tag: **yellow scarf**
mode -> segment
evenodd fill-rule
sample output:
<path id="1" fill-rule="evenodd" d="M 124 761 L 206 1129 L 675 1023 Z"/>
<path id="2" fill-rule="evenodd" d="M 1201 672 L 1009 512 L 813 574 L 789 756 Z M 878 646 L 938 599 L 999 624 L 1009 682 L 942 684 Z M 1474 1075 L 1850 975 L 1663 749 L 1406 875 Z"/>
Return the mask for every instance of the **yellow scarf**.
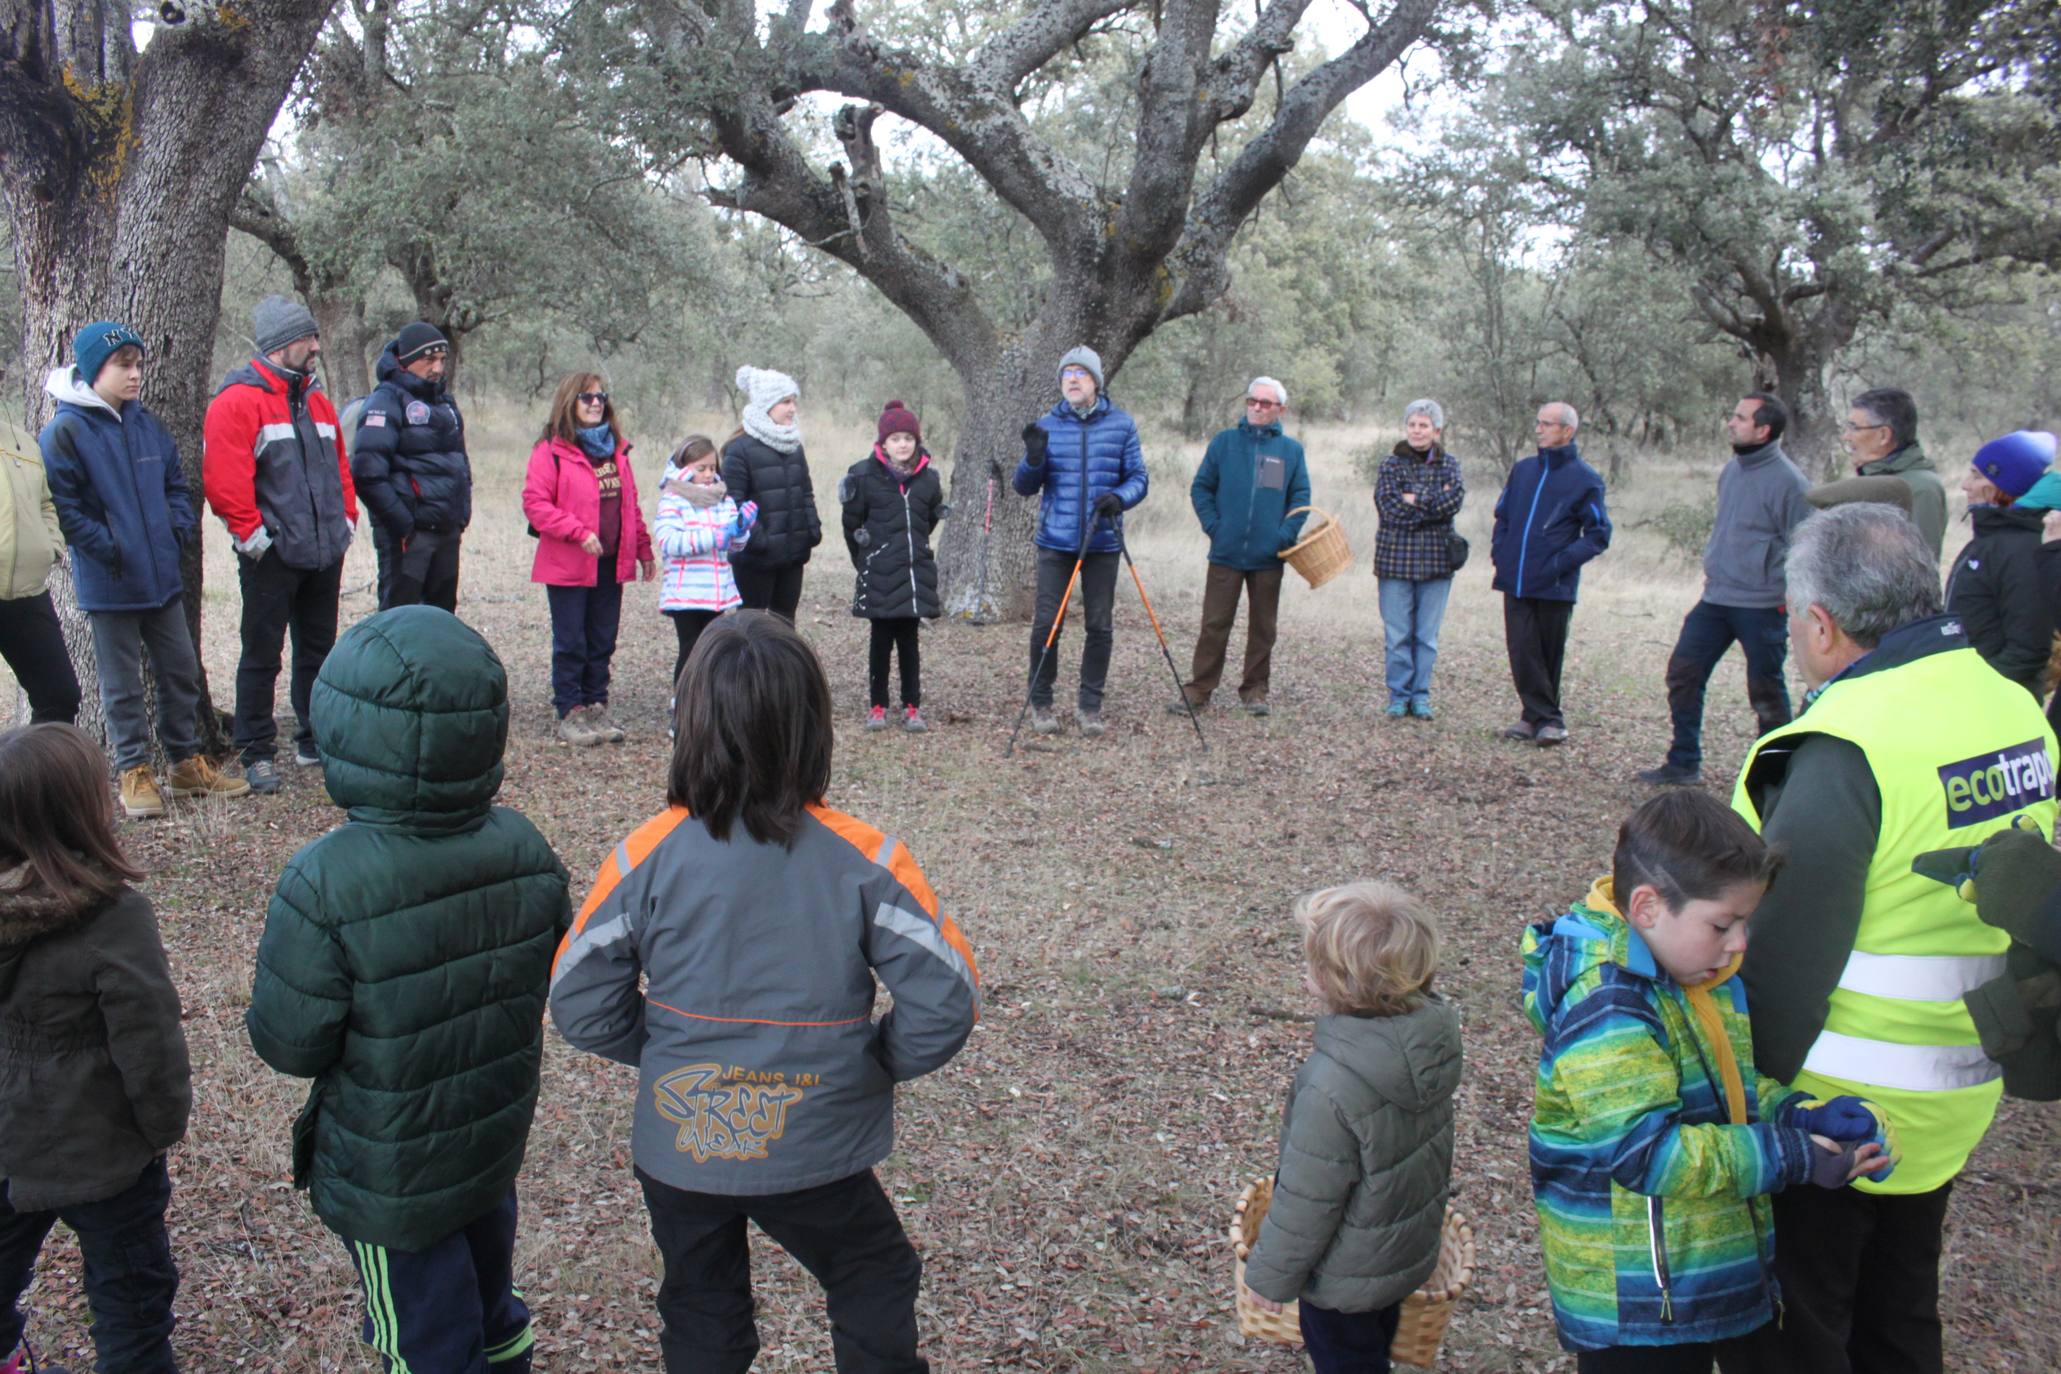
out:
<path id="1" fill-rule="evenodd" d="M 1725 967 L 1703 982 L 1682 985 L 1692 1016 L 1715 1054 L 1723 1087 L 1730 1124 L 1747 1124 L 1743 1079 L 1718 1008 L 1710 991 L 1735 975 L 1743 961 L 1742 955 L 1736 955 Z M 1585 900 L 1585 906 L 1631 924 L 1615 905 L 1612 879 L 1606 876 L 1596 880 Z"/>

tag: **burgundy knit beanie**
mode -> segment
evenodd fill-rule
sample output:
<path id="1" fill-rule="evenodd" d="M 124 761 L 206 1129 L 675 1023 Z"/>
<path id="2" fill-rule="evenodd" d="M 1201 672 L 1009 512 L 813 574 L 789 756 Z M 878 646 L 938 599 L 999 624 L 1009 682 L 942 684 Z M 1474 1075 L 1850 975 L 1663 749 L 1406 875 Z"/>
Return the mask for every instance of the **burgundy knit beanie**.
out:
<path id="1" fill-rule="evenodd" d="M 900 399 L 891 399 L 886 405 L 878 422 L 877 441 L 884 442 L 887 437 L 897 433 L 908 433 L 921 441 L 921 431 L 919 418 Z"/>

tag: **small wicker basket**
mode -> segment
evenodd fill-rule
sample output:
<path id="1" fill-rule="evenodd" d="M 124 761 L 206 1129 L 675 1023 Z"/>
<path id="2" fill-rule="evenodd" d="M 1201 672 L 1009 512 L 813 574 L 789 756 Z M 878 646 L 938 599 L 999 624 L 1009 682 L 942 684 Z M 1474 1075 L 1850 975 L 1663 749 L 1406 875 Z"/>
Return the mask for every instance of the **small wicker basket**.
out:
<path id="1" fill-rule="evenodd" d="M 1448 1205 L 1443 1221 L 1440 1253 L 1433 1273 L 1424 1285 L 1404 1299 L 1398 1329 L 1391 1346 L 1392 1361 L 1427 1368 L 1435 1366 L 1442 1338 L 1457 1301 L 1470 1284 L 1475 1262 L 1475 1246 L 1471 1228 L 1460 1212 Z M 1229 1236 L 1234 1255 L 1235 1301 L 1240 1330 L 1245 1335 L 1292 1347 L 1302 1346 L 1297 1305 L 1292 1302 L 1276 1313 L 1257 1307 L 1244 1279 L 1246 1258 L 1259 1236 L 1261 1223 L 1272 1199 L 1273 1179 L 1264 1177 L 1245 1188 L 1237 1201 Z"/>
<path id="2" fill-rule="evenodd" d="M 1353 556 L 1342 525 L 1332 516 L 1320 508 L 1306 506 L 1287 511 L 1288 518 L 1303 512 L 1312 512 L 1317 519 L 1305 526 L 1303 537 L 1279 555 L 1315 589 L 1352 566 Z"/>

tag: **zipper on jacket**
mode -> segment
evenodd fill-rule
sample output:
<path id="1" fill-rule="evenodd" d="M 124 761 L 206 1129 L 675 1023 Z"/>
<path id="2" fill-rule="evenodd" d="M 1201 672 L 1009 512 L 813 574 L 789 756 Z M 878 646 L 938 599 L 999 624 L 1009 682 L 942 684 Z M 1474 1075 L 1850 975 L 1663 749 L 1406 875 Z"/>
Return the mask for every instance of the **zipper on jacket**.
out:
<path id="1" fill-rule="evenodd" d="M 1540 473 L 1520 543 L 1520 556 L 1517 570 L 1515 595 L 1521 599 L 1523 595 L 1525 568 L 1528 552 L 1528 543 L 1539 502 L 1550 470 L 1542 452 Z"/>
<path id="2" fill-rule="evenodd" d="M 1662 1199 L 1656 1196 L 1648 1196 L 1649 1249 L 1654 1277 L 1660 1292 L 1662 1322 L 1673 1324 L 1671 1280 L 1666 1251 Z"/>
<path id="3" fill-rule="evenodd" d="M 1076 417 L 1079 423 L 1080 435 L 1080 506 L 1083 538 L 1080 547 L 1085 549 L 1092 533 L 1093 516 L 1088 504 L 1089 482 L 1089 454 L 1088 417 Z"/>
<path id="4" fill-rule="evenodd" d="M 913 537 L 913 518 L 906 485 L 901 485 L 901 492 L 905 516 L 905 535 L 907 540 L 909 556 L 909 575 L 911 584 L 912 606 L 912 615 L 920 615 Z"/>

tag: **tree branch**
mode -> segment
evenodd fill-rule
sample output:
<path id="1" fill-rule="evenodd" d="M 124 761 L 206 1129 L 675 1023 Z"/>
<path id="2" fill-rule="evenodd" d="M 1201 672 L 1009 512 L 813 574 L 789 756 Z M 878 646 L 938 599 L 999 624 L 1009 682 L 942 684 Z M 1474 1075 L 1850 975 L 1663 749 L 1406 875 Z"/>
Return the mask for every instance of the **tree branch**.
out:
<path id="1" fill-rule="evenodd" d="M 965 68 L 973 83 L 986 89 L 1011 95 L 1024 80 L 1089 32 L 1098 23 L 1133 7 L 1137 0 L 1060 0 L 1053 4 L 1040 5 L 987 42 L 973 56 Z"/>

